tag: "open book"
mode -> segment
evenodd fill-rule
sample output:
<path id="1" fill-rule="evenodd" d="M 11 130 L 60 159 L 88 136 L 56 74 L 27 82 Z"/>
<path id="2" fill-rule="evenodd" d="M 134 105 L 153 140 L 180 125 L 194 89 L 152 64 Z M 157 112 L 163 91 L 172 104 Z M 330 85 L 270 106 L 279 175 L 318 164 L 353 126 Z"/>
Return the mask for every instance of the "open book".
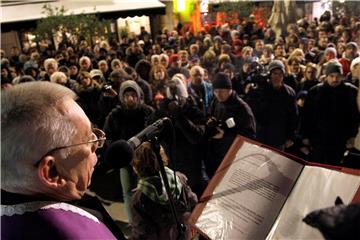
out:
<path id="1" fill-rule="evenodd" d="M 333 206 L 337 196 L 341 197 L 345 205 L 360 200 L 360 171 L 355 170 L 345 173 L 339 168 L 322 165 L 314 165 L 294 157 L 285 155 L 246 138 L 239 136 L 235 140 L 191 215 L 189 222 L 206 237 L 210 239 L 222 239 L 226 240 L 239 239 L 323 239 L 320 232 L 304 223 L 302 219 L 313 210 Z"/>

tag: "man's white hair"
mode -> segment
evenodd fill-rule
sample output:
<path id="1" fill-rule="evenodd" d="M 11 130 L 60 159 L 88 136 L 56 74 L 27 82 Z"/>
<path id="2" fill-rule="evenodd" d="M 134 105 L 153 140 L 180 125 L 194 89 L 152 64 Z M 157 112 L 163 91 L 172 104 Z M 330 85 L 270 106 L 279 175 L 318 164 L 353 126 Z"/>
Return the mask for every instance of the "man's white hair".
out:
<path id="1" fill-rule="evenodd" d="M 45 60 L 44 63 L 44 68 L 47 73 L 48 71 L 50 63 L 51 64 L 52 64 L 56 72 L 58 68 L 58 61 L 57 63 L 56 59 L 52 58 L 49 58 Z"/>
<path id="2" fill-rule="evenodd" d="M 61 84 L 65 84 L 67 81 L 67 75 L 66 77 L 65 73 L 61 72 L 54 72 L 50 77 L 50 82 Z"/>
<path id="3" fill-rule="evenodd" d="M 80 65 L 83 61 L 89 62 L 87 63 L 91 64 L 91 61 L 89 57 L 87 56 L 82 56 L 79 60 Z"/>
<path id="4" fill-rule="evenodd" d="M 7 91 L 3 91 L 1 97 L 1 123 L 2 127 L 1 140 L 1 179 L 2 189 L 13 192 L 26 193 L 36 190 L 38 181 L 35 163 L 50 150 L 57 147 L 66 145 L 71 143 L 72 137 L 76 132 L 73 122 L 68 119 L 60 107 L 64 100 L 69 99 L 75 99 L 76 95 L 73 91 L 58 84 L 47 82 L 30 82 L 17 85 Z"/>

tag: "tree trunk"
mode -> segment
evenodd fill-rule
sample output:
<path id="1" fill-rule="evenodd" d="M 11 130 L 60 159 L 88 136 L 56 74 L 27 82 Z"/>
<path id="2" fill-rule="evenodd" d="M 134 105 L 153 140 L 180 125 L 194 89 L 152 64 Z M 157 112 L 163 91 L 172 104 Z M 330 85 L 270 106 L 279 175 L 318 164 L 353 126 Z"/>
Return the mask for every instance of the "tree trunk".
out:
<path id="1" fill-rule="evenodd" d="M 274 0 L 273 8 L 272 9 L 272 13 L 268 21 L 268 23 L 275 32 L 276 34 L 276 38 L 287 35 L 286 34 L 286 26 L 290 23 L 295 23 L 296 21 L 296 1 L 288 0 Z"/>

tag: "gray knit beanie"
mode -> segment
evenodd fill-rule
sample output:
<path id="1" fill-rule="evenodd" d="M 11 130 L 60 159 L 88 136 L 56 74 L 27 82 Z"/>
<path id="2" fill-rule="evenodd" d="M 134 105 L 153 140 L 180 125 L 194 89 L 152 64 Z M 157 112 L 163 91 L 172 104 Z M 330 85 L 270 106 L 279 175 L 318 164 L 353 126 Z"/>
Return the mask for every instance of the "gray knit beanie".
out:
<path id="1" fill-rule="evenodd" d="M 332 60 L 328 62 L 325 67 L 325 75 L 327 76 L 333 73 L 338 73 L 343 74 L 343 72 L 342 65 L 336 60 Z"/>

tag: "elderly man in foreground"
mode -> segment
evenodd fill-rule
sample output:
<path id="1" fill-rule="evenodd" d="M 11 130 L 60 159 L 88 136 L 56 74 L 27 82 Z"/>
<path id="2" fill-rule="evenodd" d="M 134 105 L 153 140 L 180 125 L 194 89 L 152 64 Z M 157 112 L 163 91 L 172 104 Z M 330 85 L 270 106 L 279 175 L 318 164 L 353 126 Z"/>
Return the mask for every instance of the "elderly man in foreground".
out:
<path id="1" fill-rule="evenodd" d="M 102 146 L 105 140 L 105 135 L 101 130 L 92 129 L 90 121 L 78 104 L 74 101 L 75 95 L 72 91 L 60 85 L 46 82 L 33 82 L 17 85 L 10 90 L 2 93 L 1 100 L 1 191 L 1 239 L 113 239 L 120 237 L 113 234 L 103 222 L 105 217 L 97 211 L 75 205 L 75 201 L 80 200 L 84 195 L 90 182 L 94 167 L 97 162 L 96 149 Z"/>

